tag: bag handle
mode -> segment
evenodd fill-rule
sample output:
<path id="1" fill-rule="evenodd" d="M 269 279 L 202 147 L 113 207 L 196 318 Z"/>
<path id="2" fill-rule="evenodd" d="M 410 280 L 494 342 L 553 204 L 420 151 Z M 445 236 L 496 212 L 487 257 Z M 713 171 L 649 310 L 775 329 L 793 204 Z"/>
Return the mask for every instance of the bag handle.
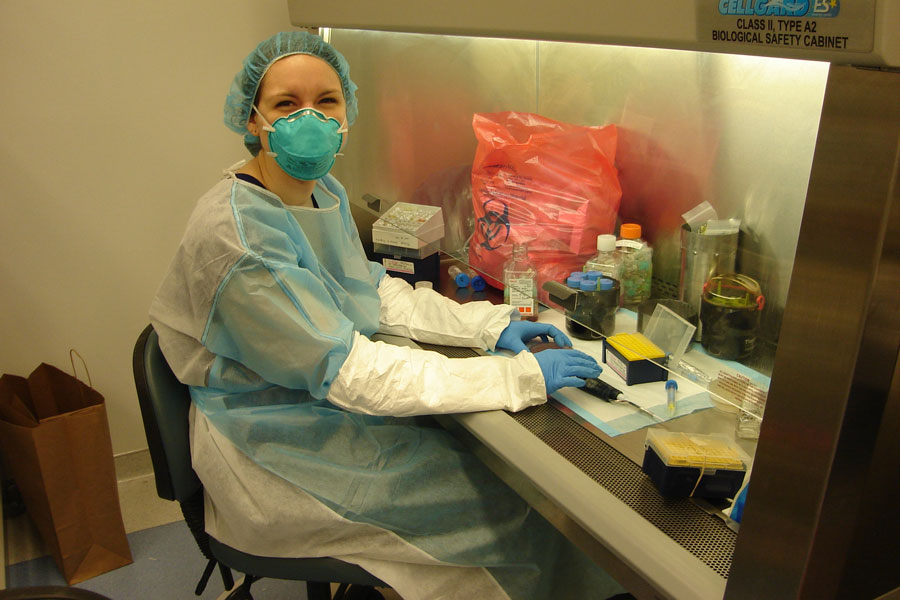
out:
<path id="1" fill-rule="evenodd" d="M 70 357 L 70 362 L 72 366 L 73 375 L 77 380 L 78 376 L 75 366 L 74 359 L 73 355 L 77 355 L 79 359 L 80 359 L 86 373 L 88 386 L 91 388 L 93 388 L 89 371 L 87 367 L 86 362 L 80 354 L 73 348 L 69 351 Z"/>

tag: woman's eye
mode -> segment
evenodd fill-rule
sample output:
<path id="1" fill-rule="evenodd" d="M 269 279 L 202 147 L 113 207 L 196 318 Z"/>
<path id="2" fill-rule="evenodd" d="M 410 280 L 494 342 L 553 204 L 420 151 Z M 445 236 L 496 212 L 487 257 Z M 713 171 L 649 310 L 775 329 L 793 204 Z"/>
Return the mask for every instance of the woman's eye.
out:
<path id="1" fill-rule="evenodd" d="M 320 100 L 320 103 L 334 104 L 337 103 L 337 102 L 336 98 L 332 97 L 327 97 Z"/>

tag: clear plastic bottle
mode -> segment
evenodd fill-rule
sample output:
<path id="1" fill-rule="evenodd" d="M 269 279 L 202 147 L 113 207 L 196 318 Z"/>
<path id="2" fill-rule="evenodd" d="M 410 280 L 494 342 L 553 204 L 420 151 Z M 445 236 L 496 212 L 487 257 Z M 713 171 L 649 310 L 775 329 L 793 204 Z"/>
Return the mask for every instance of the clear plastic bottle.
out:
<path id="1" fill-rule="evenodd" d="M 486 283 L 483 277 L 477 274 L 475 270 L 465 266 L 461 267 L 457 265 L 451 265 L 448 270 L 448 274 L 457 286 L 459 288 L 471 287 L 475 291 L 482 291 L 486 288 Z"/>
<path id="2" fill-rule="evenodd" d="M 652 249 L 648 243 L 641 238 L 641 225 L 633 223 L 623 223 L 620 228 L 620 237 L 616 244 L 622 259 L 622 306 L 629 308 L 635 308 L 650 297 L 652 272 Z"/>
<path id="3" fill-rule="evenodd" d="M 467 267 L 464 268 L 457 265 L 451 265 L 448 270 L 448 274 L 458 287 L 462 288 L 467 287 L 472 279 L 476 276 L 475 271 Z"/>
<path id="4" fill-rule="evenodd" d="M 583 272 L 598 271 L 604 276 L 621 282 L 622 276 L 622 257 L 616 246 L 616 236 L 612 234 L 603 234 L 598 236 L 596 242 L 598 253 L 586 262 L 583 268 Z"/>
<path id="5" fill-rule="evenodd" d="M 511 257 L 504 265 L 503 273 L 504 293 L 504 302 L 516 308 L 523 320 L 537 321 L 537 273 L 528 258 L 526 244 L 514 244 Z"/>

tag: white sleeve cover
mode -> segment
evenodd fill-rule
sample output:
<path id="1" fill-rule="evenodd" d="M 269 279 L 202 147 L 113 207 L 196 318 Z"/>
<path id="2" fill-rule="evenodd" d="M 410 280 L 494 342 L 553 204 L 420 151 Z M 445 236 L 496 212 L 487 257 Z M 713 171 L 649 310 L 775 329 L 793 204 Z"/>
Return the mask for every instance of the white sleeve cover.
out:
<path id="1" fill-rule="evenodd" d="M 533 354 L 524 350 L 514 357 L 492 356 L 452 359 L 436 352 L 372 341 L 356 332 L 352 349 L 331 385 L 327 397 L 328 402 L 352 412 L 376 415 L 405 416 L 454 413 L 506 409 L 514 412 L 546 401 L 547 397 L 543 375 Z"/>
<path id="2" fill-rule="evenodd" d="M 504 304 L 496 305 L 486 301 L 480 301 L 460 304 L 431 289 L 425 288 L 414 289 L 404 280 L 385 275 L 379 284 L 378 292 L 381 299 L 380 332 L 405 337 L 427 343 L 451 346 L 465 346 L 493 350 L 500 334 L 509 323 L 514 311 L 510 306 Z"/>

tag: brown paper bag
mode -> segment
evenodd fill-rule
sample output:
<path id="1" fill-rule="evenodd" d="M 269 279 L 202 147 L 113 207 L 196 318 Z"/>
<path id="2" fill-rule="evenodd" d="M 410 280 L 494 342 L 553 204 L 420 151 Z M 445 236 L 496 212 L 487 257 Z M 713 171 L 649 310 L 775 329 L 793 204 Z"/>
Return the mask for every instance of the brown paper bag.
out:
<path id="1" fill-rule="evenodd" d="M 109 430 L 103 395 L 64 372 L 47 364 L 40 364 L 28 378 L 6 375 L 0 376 L 0 452 L 24 499 L 29 515 L 67 582 L 74 584 L 130 563 L 132 559 L 121 515 Z"/>

